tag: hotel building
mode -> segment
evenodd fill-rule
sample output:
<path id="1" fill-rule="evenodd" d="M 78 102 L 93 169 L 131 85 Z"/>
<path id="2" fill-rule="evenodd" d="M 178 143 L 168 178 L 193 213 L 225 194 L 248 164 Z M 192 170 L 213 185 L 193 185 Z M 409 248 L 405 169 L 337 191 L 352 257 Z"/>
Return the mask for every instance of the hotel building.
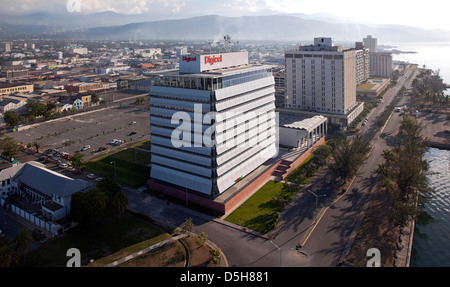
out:
<path id="1" fill-rule="evenodd" d="M 151 78 L 150 96 L 151 170 L 149 186 L 164 186 L 186 192 L 186 200 L 191 193 L 210 199 L 214 199 L 253 171 L 277 153 L 275 99 L 275 82 L 269 66 L 248 64 L 248 51 L 203 55 L 179 55 L 179 70 L 155 73 Z"/>
<path id="2" fill-rule="evenodd" d="M 378 52 L 374 53 L 370 53 L 370 76 L 373 77 L 390 78 L 392 74 L 393 70 L 393 60 L 392 53 L 384 52 Z"/>
<path id="3" fill-rule="evenodd" d="M 357 50 L 353 49 L 343 50 L 341 46 L 335 46 L 331 38 L 314 38 L 314 45 L 308 46 L 301 46 L 295 50 L 289 50 L 285 52 L 286 81 L 286 96 L 285 109 L 298 110 L 306 113 L 323 115 L 329 118 L 331 124 L 335 124 L 343 126 L 349 125 L 363 110 L 363 103 L 356 102 L 357 70 Z"/>

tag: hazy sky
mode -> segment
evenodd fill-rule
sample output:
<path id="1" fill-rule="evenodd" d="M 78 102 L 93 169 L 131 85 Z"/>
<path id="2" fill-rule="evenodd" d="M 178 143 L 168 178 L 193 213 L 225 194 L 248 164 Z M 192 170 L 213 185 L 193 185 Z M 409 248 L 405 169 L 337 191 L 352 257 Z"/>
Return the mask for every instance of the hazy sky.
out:
<path id="1" fill-rule="evenodd" d="M 0 0 L 2 12 L 12 14 L 21 13 L 48 12 L 69 13 L 68 10 L 73 11 L 80 7 L 81 13 L 87 13 L 109 11 L 130 14 L 139 14 L 146 13 L 157 14 L 159 19 L 174 18 L 182 18 L 203 15 L 241 16 L 246 15 L 252 15 L 269 11 L 288 13 L 296 13 L 313 14 L 318 13 L 341 18 L 347 21 L 354 21 L 377 24 L 396 24 L 420 27 L 428 29 L 437 28 L 450 30 L 450 23 L 448 19 L 448 1 L 440 0 L 369 0 L 241 0 L 127 0 L 36 0 Z"/>

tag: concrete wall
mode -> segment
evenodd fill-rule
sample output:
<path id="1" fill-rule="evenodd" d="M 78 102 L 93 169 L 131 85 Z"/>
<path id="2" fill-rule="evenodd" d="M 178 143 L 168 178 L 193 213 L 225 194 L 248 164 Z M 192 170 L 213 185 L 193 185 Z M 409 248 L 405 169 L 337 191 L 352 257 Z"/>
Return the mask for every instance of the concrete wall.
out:
<path id="1" fill-rule="evenodd" d="M 280 160 L 255 180 L 253 181 L 237 194 L 226 202 L 220 202 L 192 194 L 188 194 L 188 202 L 197 204 L 208 208 L 217 211 L 222 214 L 226 214 L 250 194 L 253 192 L 277 173 L 278 166 L 287 162 L 283 160 Z M 186 200 L 186 193 L 183 191 L 149 180 L 146 185 L 151 189 L 160 192 L 164 194 L 184 200 Z M 310 149 L 307 151 L 295 161 L 290 163 L 284 174 L 280 175 L 283 180 L 308 157 L 312 154 L 316 148 L 325 142 L 325 137 L 323 137 Z"/>

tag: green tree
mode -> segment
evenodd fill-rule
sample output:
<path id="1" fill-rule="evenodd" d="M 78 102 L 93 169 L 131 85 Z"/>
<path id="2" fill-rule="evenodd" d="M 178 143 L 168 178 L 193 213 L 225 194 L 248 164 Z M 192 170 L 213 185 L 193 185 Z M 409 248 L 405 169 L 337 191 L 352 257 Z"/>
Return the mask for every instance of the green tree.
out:
<path id="1" fill-rule="evenodd" d="M 6 138 L 2 139 L 0 146 L 2 150 L 2 155 L 6 157 L 7 159 L 11 160 L 19 151 L 19 147 L 17 141 L 12 137 L 4 137 Z"/>
<path id="2" fill-rule="evenodd" d="M 370 149 L 369 141 L 363 138 L 362 134 L 360 133 L 354 136 L 352 141 L 346 137 L 338 140 L 335 140 L 332 155 L 333 159 L 333 163 L 329 166 L 331 171 L 342 178 L 346 179 L 354 176 L 363 162 L 366 155 Z"/>
<path id="3" fill-rule="evenodd" d="M 196 243 L 200 246 L 203 246 L 204 244 L 207 240 L 208 236 L 205 232 L 201 232 L 197 237 L 196 239 Z"/>
<path id="4" fill-rule="evenodd" d="M 18 262 L 18 256 L 16 252 L 7 244 L 0 246 L 0 267 L 9 267 L 13 264 Z"/>
<path id="5" fill-rule="evenodd" d="M 192 231 L 193 233 L 194 226 L 192 222 L 192 218 L 186 218 L 185 223 L 183 229 L 183 231 L 184 233 L 188 233 L 188 237 L 190 232 L 191 233 Z"/>
<path id="6" fill-rule="evenodd" d="M 389 150 L 384 151 L 383 156 L 385 163 L 378 166 L 377 173 L 381 178 L 381 182 L 387 193 L 392 201 L 393 209 L 390 220 L 400 222 L 406 222 L 408 219 L 415 218 L 418 214 L 416 206 L 418 202 L 426 202 L 433 191 L 428 185 L 426 174 L 428 170 L 428 163 L 422 158 L 427 149 L 426 140 L 421 135 L 422 126 L 416 122 L 414 118 L 408 116 L 404 116 L 400 129 L 400 140 L 397 146 Z"/>
<path id="7" fill-rule="evenodd" d="M 14 239 L 15 245 L 15 251 L 19 254 L 21 254 L 22 258 L 24 261 L 24 266 L 25 264 L 25 255 L 28 251 L 28 248 L 30 243 L 32 239 L 30 233 L 28 229 L 21 229 Z"/>
<path id="8" fill-rule="evenodd" d="M 36 116 L 35 117 L 44 115 L 48 110 L 47 105 L 44 104 L 39 102 L 33 101 L 29 101 L 26 105 L 28 112 L 29 116 L 30 115 Z"/>
<path id="9" fill-rule="evenodd" d="M 19 124 L 19 118 L 17 112 L 13 111 L 6 111 L 4 114 L 4 122 L 10 126 L 15 126 Z"/>
<path id="10" fill-rule="evenodd" d="M 85 167 L 85 163 L 83 158 L 84 156 L 85 155 L 78 151 L 76 151 L 74 155 L 69 160 L 73 167 L 77 169 L 82 169 Z"/>
<path id="11" fill-rule="evenodd" d="M 91 102 L 96 103 L 100 102 L 99 101 L 99 97 L 96 93 L 95 91 L 88 91 L 88 93 L 91 97 Z"/>
<path id="12" fill-rule="evenodd" d="M 33 145 L 36 149 L 36 153 L 39 153 L 39 149 L 41 148 L 42 144 L 40 142 L 36 141 L 35 142 L 34 140 Z"/>
<path id="13" fill-rule="evenodd" d="M 211 261 L 214 266 L 219 267 L 221 266 L 221 254 L 219 250 L 215 249 L 210 249 L 210 253 L 212 257 L 212 259 Z"/>

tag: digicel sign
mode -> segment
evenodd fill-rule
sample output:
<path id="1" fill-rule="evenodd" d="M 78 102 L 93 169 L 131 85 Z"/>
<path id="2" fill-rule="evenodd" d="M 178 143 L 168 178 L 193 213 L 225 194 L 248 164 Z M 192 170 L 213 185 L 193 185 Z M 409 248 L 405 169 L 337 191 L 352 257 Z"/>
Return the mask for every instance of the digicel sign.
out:
<path id="1" fill-rule="evenodd" d="M 217 57 L 211 56 L 205 56 L 205 64 L 206 64 L 210 63 L 208 64 L 213 65 L 216 63 L 222 62 L 222 55 L 221 55 Z"/>
<path id="2" fill-rule="evenodd" d="M 183 56 L 182 59 L 182 61 L 189 62 L 194 61 L 194 62 L 196 61 L 196 57 L 191 57 Z"/>

